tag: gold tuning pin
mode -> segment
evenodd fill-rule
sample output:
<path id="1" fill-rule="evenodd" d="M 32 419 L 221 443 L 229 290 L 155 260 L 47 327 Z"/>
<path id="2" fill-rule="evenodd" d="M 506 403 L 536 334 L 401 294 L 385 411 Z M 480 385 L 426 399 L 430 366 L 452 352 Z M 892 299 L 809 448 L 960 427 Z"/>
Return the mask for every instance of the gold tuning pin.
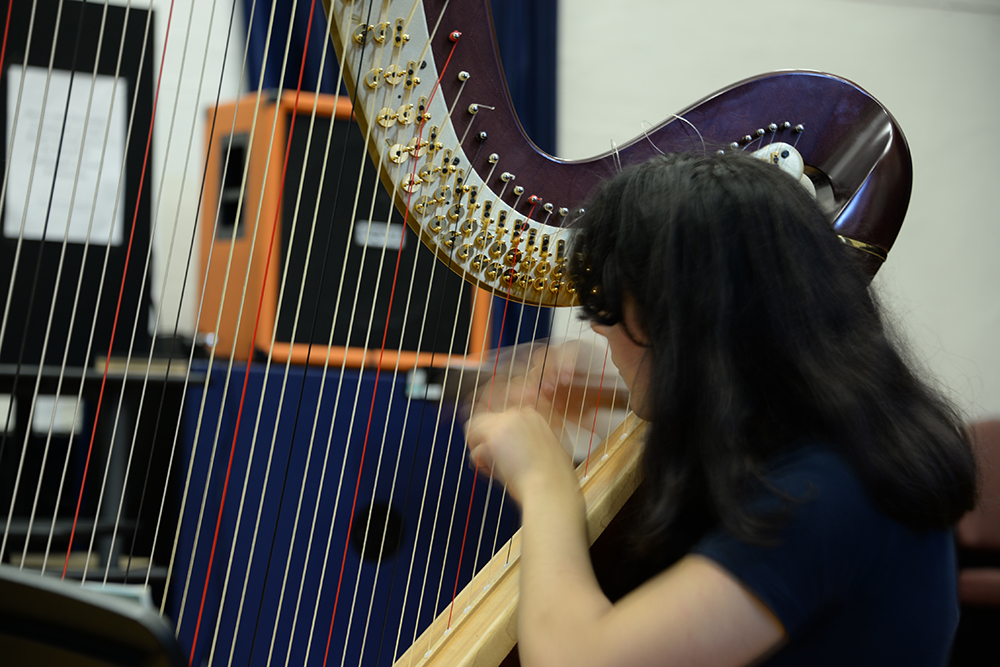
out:
<path id="1" fill-rule="evenodd" d="M 397 115 L 392 108 L 384 107 L 379 112 L 376 117 L 378 124 L 385 128 L 389 128 L 396 124 Z"/>
<path id="2" fill-rule="evenodd" d="M 354 29 L 352 37 L 355 42 L 362 45 L 366 42 L 369 30 L 373 29 L 375 27 L 365 23 L 361 23 Z"/>
<path id="3" fill-rule="evenodd" d="M 498 258 L 505 254 L 507 250 L 507 245 L 500 240 L 496 240 L 490 245 L 489 250 L 489 254 L 494 258 Z"/>
<path id="4" fill-rule="evenodd" d="M 401 184 L 401 188 L 408 193 L 414 193 L 423 183 L 420 177 L 410 173 L 404 175 Z"/>
<path id="5" fill-rule="evenodd" d="M 384 69 L 380 68 L 374 68 L 365 75 L 365 82 L 368 87 L 373 90 L 379 88 L 383 81 L 382 74 Z"/>
<path id="6" fill-rule="evenodd" d="M 388 33 L 390 29 L 390 24 L 387 22 L 381 22 L 376 26 L 372 26 L 373 37 L 377 43 L 381 44 L 385 42 Z"/>
<path id="7" fill-rule="evenodd" d="M 403 103 L 396 112 L 396 119 L 402 124 L 409 125 L 415 122 L 417 114 L 416 115 L 415 105 L 411 103 Z"/>
<path id="8" fill-rule="evenodd" d="M 396 64 L 392 64 L 385 69 L 383 76 L 389 85 L 395 86 L 402 82 L 406 74 L 405 70 Z"/>

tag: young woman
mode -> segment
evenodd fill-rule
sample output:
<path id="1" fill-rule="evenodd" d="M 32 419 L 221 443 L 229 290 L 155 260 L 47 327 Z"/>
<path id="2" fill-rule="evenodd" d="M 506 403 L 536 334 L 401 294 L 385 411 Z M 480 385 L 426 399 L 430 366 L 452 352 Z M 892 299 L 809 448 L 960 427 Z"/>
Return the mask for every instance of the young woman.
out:
<path id="1" fill-rule="evenodd" d="M 777 168 L 744 155 L 669 155 L 627 170 L 604 185 L 582 213 L 570 272 L 593 329 L 607 338 L 613 359 L 630 390 L 632 410 L 650 423 L 644 453 L 644 511 L 635 542 L 651 561 L 682 557 L 614 604 L 601 591 L 589 562 L 580 492 L 571 464 L 543 416 L 531 409 L 474 416 L 467 427 L 470 456 L 480 468 L 503 479 L 524 513 L 518 648 L 524 665 L 860 665 L 945 665 L 958 616 L 953 542 L 949 528 L 975 501 L 975 465 L 956 413 L 908 368 L 885 327 L 862 274 L 806 190 Z"/>

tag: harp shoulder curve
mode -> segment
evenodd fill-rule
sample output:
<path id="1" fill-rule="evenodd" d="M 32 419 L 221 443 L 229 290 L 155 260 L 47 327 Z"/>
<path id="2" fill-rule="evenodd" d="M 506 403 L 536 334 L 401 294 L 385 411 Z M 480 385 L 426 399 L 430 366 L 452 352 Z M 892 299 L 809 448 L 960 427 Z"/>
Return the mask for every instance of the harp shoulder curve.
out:
<path id="1" fill-rule="evenodd" d="M 403 217 L 435 255 L 470 282 L 519 302 L 550 306 L 573 305 L 576 295 L 564 272 L 573 232 L 565 226 L 596 185 L 624 167 L 667 152 L 715 150 L 755 151 L 773 142 L 788 142 L 800 152 L 819 202 L 839 234 L 877 252 L 857 251 L 872 276 L 892 246 L 907 210 L 912 182 L 910 155 L 902 130 L 886 108 L 858 85 L 835 75 L 805 70 L 778 71 L 747 78 L 713 93 L 669 118 L 614 152 L 570 162 L 542 153 L 523 132 L 512 106 L 496 51 L 488 1 L 453 3 L 430 0 L 420 3 L 384 2 L 377 17 L 362 17 L 357 3 L 327 1 L 331 34 L 372 159 Z"/>

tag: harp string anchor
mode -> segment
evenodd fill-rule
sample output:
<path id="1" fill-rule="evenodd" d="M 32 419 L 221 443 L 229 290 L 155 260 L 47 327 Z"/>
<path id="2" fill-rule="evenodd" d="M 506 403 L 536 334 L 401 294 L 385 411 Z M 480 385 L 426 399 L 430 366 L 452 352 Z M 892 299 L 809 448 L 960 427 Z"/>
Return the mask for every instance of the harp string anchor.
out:
<path id="1" fill-rule="evenodd" d="M 395 22 L 394 46 L 398 48 L 402 46 L 410 40 L 410 35 L 403 32 L 405 24 L 405 20 L 402 18 L 397 18 Z"/>
<path id="2" fill-rule="evenodd" d="M 478 113 L 482 109 L 491 110 L 495 110 L 495 107 L 481 104 L 477 103 L 471 103 L 467 109 L 469 114 L 474 115 Z"/>

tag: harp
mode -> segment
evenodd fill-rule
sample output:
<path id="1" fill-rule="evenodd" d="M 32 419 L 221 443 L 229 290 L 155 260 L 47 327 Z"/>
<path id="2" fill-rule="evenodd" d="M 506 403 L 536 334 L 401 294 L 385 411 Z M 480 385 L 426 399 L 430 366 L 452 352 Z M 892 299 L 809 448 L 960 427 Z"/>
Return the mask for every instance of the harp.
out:
<path id="1" fill-rule="evenodd" d="M 275 313 L 298 296 L 276 269 L 294 244 L 277 241 L 276 206 L 245 196 L 274 186 L 253 182 L 233 130 L 239 110 L 215 124 L 213 138 L 199 174 L 215 159 L 223 166 L 201 222 L 213 261 L 189 260 L 191 274 L 180 293 L 202 305 L 201 285 L 234 284 L 237 309 L 209 308 L 209 332 L 250 329 L 241 361 L 233 351 L 199 361 L 183 349 L 155 359 L 139 334 L 148 316 L 148 235 L 177 227 L 160 210 L 144 164 L 151 124 L 168 122 L 153 67 L 146 12 L 47 0 L 16 16 L 59 16 L 62 28 L 34 32 L 15 22 L 20 46 L 4 53 L 3 74 L 8 95 L 4 203 L 6 297 L 1 345 L 9 410 L 0 457 L 7 514 L 0 556 L 24 568 L 39 551 L 38 570 L 89 580 L 151 584 L 191 660 L 216 664 L 421 664 L 500 659 L 512 645 L 517 538 L 503 547 L 500 489 L 467 491 L 443 521 L 425 508 L 475 483 L 465 475 L 455 407 L 432 399 L 432 389 L 489 361 L 481 331 L 466 323 L 434 361 L 420 348 L 411 357 L 379 351 L 386 324 L 369 315 L 348 319 L 373 332 L 344 346 L 365 349 L 357 368 L 328 342 L 280 350 L 266 330 L 253 328 L 264 293 L 275 289 Z M 326 14 L 331 38 L 351 100 L 350 109 L 368 155 L 350 155 L 357 169 L 369 159 L 396 212 L 385 214 L 434 255 L 432 283 L 452 274 L 464 277 L 463 297 L 565 307 L 575 299 L 563 270 L 573 233 L 562 225 L 596 183 L 630 163 L 673 150 L 759 150 L 786 144 L 802 155 L 801 171 L 844 239 L 873 274 L 893 244 L 908 203 L 911 175 L 905 139 L 889 112 L 858 86 L 835 76 L 813 72 L 782 72 L 753 77 L 712 94 L 613 153 L 571 163 L 540 153 L 520 129 L 504 87 L 486 1 L 375 2 L 329 0 L 314 10 Z M 31 103 L 40 117 L 48 99 L 11 105 L 12 91 L 51 86 L 48 61 L 58 70 L 96 71 L 72 83 L 105 103 L 105 126 L 118 128 L 118 164 L 109 165 L 113 192 L 99 243 L 90 224 L 79 239 L 72 204 L 51 215 L 55 195 L 81 188 L 78 177 L 65 186 L 55 165 L 41 195 L 22 181 L 45 176 L 14 144 L 20 135 L 34 148 L 44 131 L 25 132 Z M 268 155 L 265 170 L 285 170 L 282 142 L 300 135 L 320 146 L 327 136 L 313 129 L 325 103 L 336 129 L 336 103 L 286 90 L 284 97 L 240 104 L 250 118 L 246 153 Z M 597 533 L 637 481 L 638 425 L 628 419 L 585 475 Z M 484 533 L 483 548 L 454 546 L 435 562 L 437 584 L 412 587 L 449 533 Z M 289 218 L 309 230 L 320 215 L 296 192 L 301 179 L 286 179 L 282 197 L 299 207 Z M 54 153 L 74 176 L 104 172 L 83 162 L 94 153 L 57 146 Z M 100 34 L 111 57 L 65 62 L 78 33 L 83 45 Z M 215 225 L 235 181 L 237 222 L 221 236 Z M 392 266 L 388 226 L 379 244 L 365 243 L 368 260 Z M 351 191 L 352 219 L 371 220 L 375 202 Z M 413 498 L 406 518 L 422 526 L 400 530 L 390 499 Z M 279 133 L 281 103 L 291 95 L 290 108 L 308 110 Z M 125 115 L 116 117 L 117 70 L 125 73 Z M 408 394 L 403 379 L 410 367 L 442 379 L 420 386 L 413 373 Z M 71 416 L 62 434 L 53 429 L 64 396 Z M 63 304 L 58 294 L 78 291 L 93 301 Z M 407 275 L 392 302 L 404 303 L 414 281 Z M 441 595 L 428 591 L 457 588 L 458 580 L 472 581 L 467 592 Z M 185 16 L 157 17 L 183 35 Z M 253 244 L 245 260 L 234 259 L 238 239 Z M 28 207 L 35 197 L 42 202 L 40 224 Z M 228 269 L 218 276 L 207 273 L 220 257 Z M 275 271 L 268 279 L 251 279 L 252 269 Z M 419 442 L 408 452 L 384 443 Z M 26 327 L 33 317 L 42 321 L 41 334 Z M 123 303 L 125 315 L 101 309 Z M 194 248 L 191 232 L 177 247 Z M 144 233 L 142 211 L 154 211 Z M 125 221 L 115 228 L 118 200 Z"/>

